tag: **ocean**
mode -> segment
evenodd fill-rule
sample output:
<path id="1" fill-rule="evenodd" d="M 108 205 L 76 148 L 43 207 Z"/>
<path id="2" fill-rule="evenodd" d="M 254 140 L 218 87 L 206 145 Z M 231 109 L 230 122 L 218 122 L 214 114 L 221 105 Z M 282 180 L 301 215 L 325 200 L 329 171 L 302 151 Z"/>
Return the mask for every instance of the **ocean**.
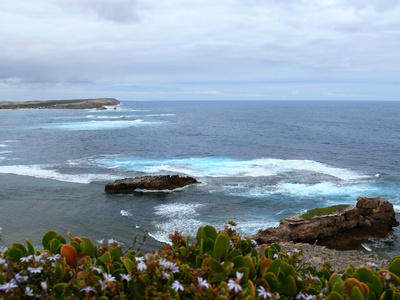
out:
<path id="1" fill-rule="evenodd" d="M 280 219 L 302 214 L 308 209 L 346 203 L 355 204 L 358 196 L 383 197 L 393 203 L 396 213 L 400 213 L 400 102 L 282 101 L 188 101 L 184 102 L 162 101 L 153 102 L 123 101 L 116 109 L 94 110 L 0 110 L 0 225 L 3 237 L 0 247 L 9 247 L 14 241 L 23 243 L 27 237 L 39 248 L 42 236 L 49 230 L 55 230 L 65 236 L 69 230 L 74 236 L 87 236 L 94 240 L 113 238 L 129 246 L 136 234 L 140 242 L 144 234 L 148 236 L 142 251 L 158 250 L 163 242 L 168 242 L 168 234 L 178 230 L 194 239 L 199 226 L 209 224 L 220 230 L 227 220 L 235 220 L 241 233 L 248 236 L 255 235 L 258 230 L 278 225 Z M 123 178 L 158 174 L 176 174 L 195 177 L 201 184 L 191 185 L 175 191 L 149 192 L 143 191 L 121 195 L 106 194 L 103 189 L 106 183 Z M 400 231 L 396 228 L 385 240 L 369 239 L 354 247 L 388 257 L 400 254 Z"/>

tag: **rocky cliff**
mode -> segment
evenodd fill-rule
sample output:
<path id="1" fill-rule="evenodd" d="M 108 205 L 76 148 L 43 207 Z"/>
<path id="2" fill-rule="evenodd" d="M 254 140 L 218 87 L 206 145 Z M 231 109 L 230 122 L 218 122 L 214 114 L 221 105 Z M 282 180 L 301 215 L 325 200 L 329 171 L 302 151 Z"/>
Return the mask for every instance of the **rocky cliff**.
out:
<path id="1" fill-rule="evenodd" d="M 374 198 L 358 197 L 356 206 L 350 205 L 342 211 L 324 215 L 315 216 L 309 220 L 299 217 L 285 219 L 281 220 L 279 226 L 275 228 L 269 228 L 265 230 L 260 230 L 255 237 L 257 243 L 287 242 L 288 241 L 312 243 L 318 239 L 318 244 L 334 247 L 345 247 L 352 241 L 371 237 L 384 238 L 392 228 L 399 225 L 395 217 L 393 206 L 390 202 L 385 199 L 378 197 Z"/>

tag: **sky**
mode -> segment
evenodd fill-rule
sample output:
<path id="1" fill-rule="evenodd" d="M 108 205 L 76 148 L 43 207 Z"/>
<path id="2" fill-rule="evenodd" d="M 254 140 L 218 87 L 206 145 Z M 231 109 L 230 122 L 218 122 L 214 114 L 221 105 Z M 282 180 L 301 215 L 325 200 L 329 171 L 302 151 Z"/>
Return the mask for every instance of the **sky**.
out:
<path id="1" fill-rule="evenodd" d="M 400 100 L 400 0 L 166 0 L 0 0 L 0 101 L 44 100 L 112 97 L 121 100 Z"/>

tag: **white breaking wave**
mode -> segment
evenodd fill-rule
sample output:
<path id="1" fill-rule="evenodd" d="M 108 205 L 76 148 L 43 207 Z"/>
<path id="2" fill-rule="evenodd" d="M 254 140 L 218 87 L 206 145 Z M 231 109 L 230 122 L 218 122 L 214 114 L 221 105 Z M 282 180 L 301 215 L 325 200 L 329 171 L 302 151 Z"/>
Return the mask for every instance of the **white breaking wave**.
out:
<path id="1" fill-rule="evenodd" d="M 181 231 L 183 235 L 189 234 L 193 237 L 197 234 L 197 230 L 199 227 L 204 225 L 203 222 L 197 219 L 198 215 L 196 208 L 202 207 L 202 204 L 194 204 L 174 203 L 169 204 L 163 204 L 159 205 L 154 208 L 154 214 L 158 216 L 158 221 L 154 221 L 153 224 L 158 230 L 153 232 L 149 232 L 149 235 L 158 241 L 166 243 L 169 243 L 168 235 L 177 231 Z M 160 217 L 166 219 L 165 221 L 160 221 L 159 219 Z"/>
<path id="2" fill-rule="evenodd" d="M 93 119 L 120 119 L 125 117 L 121 115 L 122 116 L 99 116 L 90 115 L 86 116 L 86 118 Z"/>
<path id="3" fill-rule="evenodd" d="M 322 183 L 312 184 L 286 183 L 279 183 L 276 187 L 275 193 L 280 194 L 290 194 L 294 196 L 309 197 L 313 197 L 316 195 L 323 197 L 327 197 L 338 196 L 342 197 L 347 195 L 348 196 L 357 198 L 359 195 L 370 194 L 371 192 L 378 191 L 378 188 L 366 184 L 344 185 L 340 185 L 330 182 L 320 182 Z"/>
<path id="4" fill-rule="evenodd" d="M 127 217 L 132 216 L 132 213 L 130 211 L 126 210 L 121 210 L 120 212 L 122 216 Z"/>
<path id="5" fill-rule="evenodd" d="M 135 120 L 115 121 L 105 120 L 107 121 L 94 121 L 96 120 L 80 122 L 56 123 L 40 125 L 35 127 L 36 128 L 54 129 L 71 130 L 99 130 L 116 129 L 132 127 L 140 127 L 160 124 L 167 123 L 163 121 L 151 122 L 144 121 L 140 119 Z"/>
<path id="6" fill-rule="evenodd" d="M 46 166 L 36 165 L 10 165 L 8 166 L 0 166 L 0 173 L 7 174 L 12 174 L 16 175 L 33 177 L 38 178 L 66 182 L 86 184 L 96 181 L 115 180 L 119 178 L 112 178 L 111 176 L 103 174 L 81 174 L 77 175 L 67 174 L 63 174 L 51 169 L 47 169 Z"/>
<path id="7" fill-rule="evenodd" d="M 241 160 L 226 158 L 211 157 L 201 158 L 171 159 L 152 160 L 148 159 L 140 159 L 129 157 L 110 157 L 95 160 L 100 164 L 114 167 L 126 170 L 132 170 L 140 172 L 153 173 L 167 172 L 187 174 L 196 177 L 269 177 L 284 174 L 290 172 L 306 171 L 329 176 L 342 180 L 357 180 L 370 177 L 359 172 L 348 169 L 331 166 L 319 162 L 308 160 L 289 160 L 264 158 L 249 160 Z"/>

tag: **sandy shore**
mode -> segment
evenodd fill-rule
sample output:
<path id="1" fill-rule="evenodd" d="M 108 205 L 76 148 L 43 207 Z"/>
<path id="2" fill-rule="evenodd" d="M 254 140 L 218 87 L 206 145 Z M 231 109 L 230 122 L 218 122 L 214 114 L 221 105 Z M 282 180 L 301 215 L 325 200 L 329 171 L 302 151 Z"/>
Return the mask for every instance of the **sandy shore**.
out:
<path id="1" fill-rule="evenodd" d="M 365 266 L 366 263 L 372 263 L 376 264 L 380 268 L 387 269 L 390 260 L 380 259 L 377 255 L 371 254 L 367 254 L 363 252 L 355 250 L 339 250 L 329 249 L 323 246 L 315 246 L 315 247 L 311 255 L 306 264 L 316 267 L 318 269 L 320 269 L 325 261 L 328 261 L 332 263 L 332 266 L 338 270 L 347 268 L 350 263 L 352 263 L 354 267 L 360 267 Z M 286 252 L 289 252 L 299 247 L 303 247 L 303 254 L 306 258 L 312 250 L 313 245 L 309 244 L 295 243 L 289 242 L 287 243 L 279 243 Z"/>

